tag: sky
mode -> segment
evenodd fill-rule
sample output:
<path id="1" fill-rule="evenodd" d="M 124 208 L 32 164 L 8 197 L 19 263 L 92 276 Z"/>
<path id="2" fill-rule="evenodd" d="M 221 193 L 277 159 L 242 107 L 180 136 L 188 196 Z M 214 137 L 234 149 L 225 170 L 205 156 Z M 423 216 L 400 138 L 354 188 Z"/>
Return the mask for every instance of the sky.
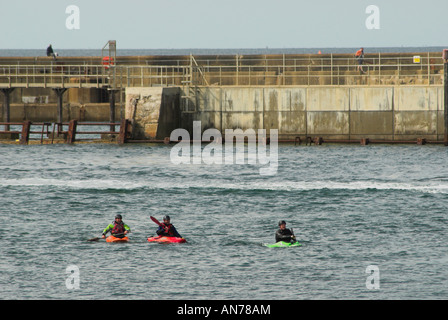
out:
<path id="1" fill-rule="evenodd" d="M 52 44 L 54 49 L 100 49 L 110 40 L 117 40 L 117 49 L 168 49 L 201 48 L 223 49 L 228 48 L 322 48 L 367 47 L 402 47 L 448 46 L 447 27 L 448 0 L 321 0 L 317 1 L 289 0 L 146 0 L 46 0 L 39 1 L 21 0 L 10 1 L 0 0 L 0 29 L 2 33 L 0 49 L 40 49 Z M 373 4 L 377 10 L 366 13 L 366 9 Z M 76 11 L 68 10 L 76 6 Z"/>

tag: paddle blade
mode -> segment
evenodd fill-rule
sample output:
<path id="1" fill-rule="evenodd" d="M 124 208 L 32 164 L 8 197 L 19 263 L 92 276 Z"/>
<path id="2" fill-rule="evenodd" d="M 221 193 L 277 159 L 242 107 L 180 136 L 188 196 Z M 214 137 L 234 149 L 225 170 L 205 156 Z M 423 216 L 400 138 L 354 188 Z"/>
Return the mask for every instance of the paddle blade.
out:
<path id="1" fill-rule="evenodd" d="M 86 241 L 98 241 L 101 239 L 97 237 L 94 238 L 89 239 Z"/>
<path id="2" fill-rule="evenodd" d="M 155 217 L 151 216 L 150 215 L 151 220 L 157 224 L 157 225 L 162 226 L 163 226 Z"/>

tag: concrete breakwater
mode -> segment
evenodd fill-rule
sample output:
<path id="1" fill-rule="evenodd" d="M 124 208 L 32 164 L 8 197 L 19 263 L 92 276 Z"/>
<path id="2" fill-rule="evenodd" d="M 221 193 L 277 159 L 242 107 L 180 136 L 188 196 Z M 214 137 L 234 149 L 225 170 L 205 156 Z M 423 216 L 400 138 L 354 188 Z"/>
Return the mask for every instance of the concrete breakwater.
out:
<path id="1" fill-rule="evenodd" d="M 179 127 L 192 131 L 193 121 L 201 121 L 203 131 L 209 128 L 216 128 L 222 132 L 226 129 L 268 129 L 278 129 L 280 139 L 293 140 L 297 137 L 321 137 L 327 140 L 343 140 L 372 139 L 390 141 L 416 140 L 420 138 L 435 141 L 443 141 L 444 131 L 443 86 L 433 86 L 335 87 L 331 86 L 296 87 L 195 87 L 193 111 L 181 112 L 182 105 L 180 97 L 186 93 L 180 88 L 126 88 L 126 117 L 134 123 L 133 136 L 137 139 L 162 139 L 169 136 L 169 132 Z"/>
<path id="2" fill-rule="evenodd" d="M 10 122 L 20 122 L 26 120 L 35 121 L 56 122 L 58 113 L 57 106 L 57 94 L 50 88 L 17 88 L 10 93 Z M 81 121 L 108 121 L 109 117 L 110 105 L 108 99 L 107 90 L 98 88 L 70 88 L 63 96 L 63 116 L 62 121 L 68 121 L 74 119 Z M 116 114 L 120 116 L 123 112 L 121 107 L 118 103 L 116 106 Z M 4 115 L 4 106 L 3 99 L 0 99 L 0 107 L 1 115 Z"/>
<path id="3" fill-rule="evenodd" d="M 403 141 L 421 139 L 443 142 L 445 131 L 444 112 L 444 64 L 439 53 L 405 53 L 401 54 L 367 54 L 361 72 L 353 55 L 341 54 L 314 55 L 198 56 L 118 57 L 113 65 L 104 65 L 100 57 L 77 57 L 54 60 L 44 58 L 0 59 L 0 87 L 5 97 L 1 106 L 2 122 L 13 121 L 105 121 L 128 119 L 132 125 L 131 140 L 164 140 L 175 128 L 185 128 L 191 132 L 193 121 L 201 121 L 202 129 L 215 128 L 222 132 L 229 129 L 277 129 L 281 140 L 307 139 L 316 137 L 336 141 L 366 139 L 385 141 Z M 5 113 L 5 102 L 10 108 Z"/>
<path id="4" fill-rule="evenodd" d="M 21 122 L 27 120 L 35 122 L 57 122 L 58 113 L 57 104 L 55 103 L 15 103 L 11 105 L 11 122 Z M 109 103 L 66 103 L 63 107 L 63 116 L 62 121 L 65 122 L 75 119 L 80 121 L 93 122 L 109 121 L 110 107 Z M 122 111 L 120 106 L 116 106 L 115 109 L 116 115 L 120 115 Z"/>

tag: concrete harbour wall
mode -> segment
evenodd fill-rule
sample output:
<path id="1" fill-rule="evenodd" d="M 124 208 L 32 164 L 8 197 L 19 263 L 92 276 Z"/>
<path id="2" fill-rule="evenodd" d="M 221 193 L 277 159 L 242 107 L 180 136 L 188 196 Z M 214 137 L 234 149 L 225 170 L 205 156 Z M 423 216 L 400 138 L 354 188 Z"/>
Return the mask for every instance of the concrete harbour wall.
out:
<path id="1" fill-rule="evenodd" d="M 116 105 L 115 114 L 116 122 L 124 118 L 131 120 L 133 139 L 165 139 L 176 128 L 192 129 L 193 121 L 201 121 L 203 130 L 208 128 L 227 129 L 279 129 L 279 139 L 291 140 L 297 137 L 321 137 L 327 140 L 357 140 L 367 138 L 386 141 L 414 140 L 421 138 L 437 141 L 444 140 L 444 65 L 440 53 L 374 53 L 365 55 L 365 73 L 360 73 L 354 54 L 231 55 L 119 57 L 114 68 L 102 66 L 102 57 L 62 57 L 55 61 L 46 57 L 8 57 L 0 59 L 0 86 L 4 89 L 0 102 L 1 118 L 4 123 L 8 115 L 2 103 L 9 103 L 10 121 L 56 122 L 58 117 L 57 101 L 62 102 L 64 122 L 70 120 L 108 122 L 111 116 L 110 105 Z M 61 85 L 68 90 L 61 96 L 59 89 Z"/>
<path id="2" fill-rule="evenodd" d="M 126 99 L 125 118 L 131 120 L 132 128 L 132 135 L 134 139 L 163 139 L 170 136 L 171 131 L 182 126 L 181 125 L 180 99 L 181 89 L 176 87 L 171 88 L 155 87 L 138 88 L 132 87 L 126 89 Z"/>
<path id="3" fill-rule="evenodd" d="M 293 139 L 297 136 L 318 136 L 328 139 L 358 139 L 367 138 L 383 140 L 407 140 L 421 138 L 432 140 L 443 140 L 444 128 L 443 86 L 414 86 L 354 87 L 320 86 L 310 87 L 203 87 L 197 89 L 194 119 L 202 121 L 203 130 L 213 126 L 222 131 L 227 128 L 278 129 L 281 139 Z M 182 123 L 187 128 L 190 123 Z"/>
<path id="4" fill-rule="evenodd" d="M 17 122 L 28 120 L 35 122 L 57 122 L 57 97 L 55 91 L 49 88 L 16 88 L 11 94 L 10 117 L 10 121 Z M 68 121 L 75 119 L 82 121 L 90 121 L 94 122 L 101 121 L 109 121 L 110 115 L 110 105 L 108 101 L 108 97 L 107 90 L 99 89 L 92 89 L 70 88 L 63 96 L 63 121 Z M 124 114 L 124 108 L 117 102 L 115 110 L 117 117 L 117 122 Z M 0 118 L 3 122 L 3 96 L 1 93 L 0 104 Z"/>
<path id="5" fill-rule="evenodd" d="M 21 122 L 27 120 L 34 122 L 57 122 L 57 103 L 16 103 L 10 105 L 10 122 Z M 87 103 L 83 104 L 75 103 L 66 103 L 63 107 L 63 121 L 66 122 L 75 119 L 79 121 L 92 122 L 98 122 L 109 121 L 110 113 L 110 107 L 109 103 Z M 121 118 L 122 111 L 120 106 L 115 106 L 116 121 L 118 122 Z M 3 112 L 2 107 L 0 107 L 0 112 Z"/>
<path id="6" fill-rule="evenodd" d="M 136 139 L 164 139 L 175 127 L 182 127 L 192 132 L 193 121 L 201 121 L 203 131 L 209 128 L 216 128 L 222 132 L 226 129 L 268 129 L 279 129 L 279 139 L 293 139 L 297 137 L 319 137 L 330 140 L 350 140 L 366 138 L 389 141 L 414 140 L 421 138 L 433 141 L 442 141 L 444 133 L 443 86 L 418 86 L 353 86 L 261 87 L 196 87 L 194 93 L 190 98 L 189 104 L 192 111 L 179 113 L 184 102 L 178 95 L 187 95 L 179 88 L 128 88 L 126 92 L 126 117 L 133 120 L 135 127 L 144 128 L 144 133 L 139 129 L 133 131 Z M 130 109 L 131 99 L 140 97 L 140 110 L 133 116 Z M 171 115 L 162 119 L 161 114 Z"/>

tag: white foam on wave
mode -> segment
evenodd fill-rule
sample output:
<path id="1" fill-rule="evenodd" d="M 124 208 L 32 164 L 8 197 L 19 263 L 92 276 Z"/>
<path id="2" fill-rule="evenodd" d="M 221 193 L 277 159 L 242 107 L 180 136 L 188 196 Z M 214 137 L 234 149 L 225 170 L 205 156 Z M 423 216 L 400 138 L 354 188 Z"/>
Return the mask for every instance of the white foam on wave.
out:
<path id="1" fill-rule="evenodd" d="M 78 189 L 131 189 L 136 188 L 135 184 L 128 181 L 99 179 L 77 180 L 43 179 L 45 178 L 25 178 L 19 179 L 0 180 L 0 186 L 7 187 L 7 186 L 28 187 L 56 187 Z"/>
<path id="2" fill-rule="evenodd" d="M 424 182 L 399 182 L 377 181 L 353 181 L 349 182 L 327 181 L 278 181 L 262 180 L 246 182 L 244 181 L 234 182 L 222 181 L 218 179 L 212 181 L 208 179 L 195 180 L 179 179 L 136 181 L 109 179 L 64 180 L 56 179 L 34 178 L 23 178 L 21 179 L 10 179 L 0 180 L 0 187 L 50 187 L 76 189 L 80 190 L 85 189 L 96 189 L 100 190 L 111 189 L 121 190 L 148 189 L 184 189 L 195 188 L 207 190 L 220 189 L 250 191 L 250 190 L 295 191 L 320 190 L 328 189 L 329 190 L 397 190 L 412 191 L 430 193 L 448 193 L 448 182 L 444 181 Z"/>

